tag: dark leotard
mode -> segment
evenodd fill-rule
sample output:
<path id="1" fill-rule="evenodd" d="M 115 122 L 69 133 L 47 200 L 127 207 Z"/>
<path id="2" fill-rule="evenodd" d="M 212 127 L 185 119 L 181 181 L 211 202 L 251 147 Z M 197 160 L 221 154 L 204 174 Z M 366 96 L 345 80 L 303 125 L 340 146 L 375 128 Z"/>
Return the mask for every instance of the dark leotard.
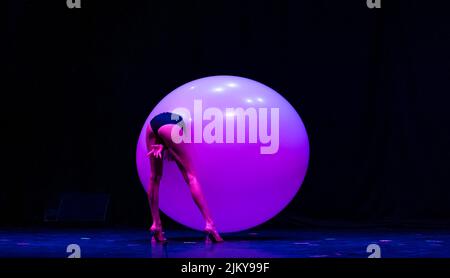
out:
<path id="1" fill-rule="evenodd" d="M 184 126 L 183 118 L 179 115 L 174 113 L 166 112 L 159 114 L 152 118 L 151 122 L 150 120 L 150 125 L 155 135 L 159 136 L 158 133 L 159 128 L 167 124 L 174 124 L 178 125 L 183 128 Z"/>

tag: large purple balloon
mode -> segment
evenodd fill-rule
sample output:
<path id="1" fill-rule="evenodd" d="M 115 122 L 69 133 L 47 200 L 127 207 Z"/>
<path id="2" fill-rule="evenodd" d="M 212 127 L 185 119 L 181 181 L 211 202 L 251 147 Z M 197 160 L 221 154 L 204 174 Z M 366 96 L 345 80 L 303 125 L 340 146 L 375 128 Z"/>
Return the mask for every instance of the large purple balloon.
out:
<path id="1" fill-rule="evenodd" d="M 136 155 L 139 178 L 147 191 L 150 169 L 145 140 L 145 129 L 153 117 L 162 112 L 174 112 L 181 115 L 187 124 L 191 140 L 189 151 L 207 202 L 219 231 L 224 232 L 232 232 L 248 229 L 263 223 L 276 215 L 294 198 L 302 183 L 307 169 L 309 154 L 309 145 L 306 131 L 301 119 L 293 107 L 280 95 L 270 88 L 258 82 L 244 78 L 232 76 L 213 76 L 192 81 L 176 89 L 166 96 L 152 111 L 146 121 L 139 138 Z M 160 209 L 173 220 L 194 229 L 203 230 L 204 220 L 192 199 L 189 191 L 175 162 L 165 160 L 160 189 Z"/>

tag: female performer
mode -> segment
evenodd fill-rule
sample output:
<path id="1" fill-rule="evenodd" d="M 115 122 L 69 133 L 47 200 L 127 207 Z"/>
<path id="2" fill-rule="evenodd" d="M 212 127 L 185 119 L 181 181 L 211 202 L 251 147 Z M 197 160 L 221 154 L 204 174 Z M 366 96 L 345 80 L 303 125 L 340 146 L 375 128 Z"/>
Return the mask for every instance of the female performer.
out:
<path id="1" fill-rule="evenodd" d="M 178 143 L 173 142 L 171 134 L 174 127 L 179 128 L 184 132 L 185 124 L 181 116 L 173 113 L 165 112 L 157 115 L 151 120 L 149 125 L 146 130 L 146 143 L 148 152 L 147 155 L 150 159 L 151 169 L 148 192 L 148 196 L 153 222 L 150 230 L 153 234 L 153 239 L 159 242 L 163 242 L 167 241 L 163 233 L 159 210 L 159 186 L 162 175 L 163 163 L 163 158 L 173 158 L 181 172 L 189 188 L 195 203 L 198 207 L 206 223 L 204 230 L 207 234 L 207 239 L 216 242 L 222 242 L 223 240 L 216 229 L 198 180 L 190 158 L 186 150 L 187 146 L 186 143 Z"/>

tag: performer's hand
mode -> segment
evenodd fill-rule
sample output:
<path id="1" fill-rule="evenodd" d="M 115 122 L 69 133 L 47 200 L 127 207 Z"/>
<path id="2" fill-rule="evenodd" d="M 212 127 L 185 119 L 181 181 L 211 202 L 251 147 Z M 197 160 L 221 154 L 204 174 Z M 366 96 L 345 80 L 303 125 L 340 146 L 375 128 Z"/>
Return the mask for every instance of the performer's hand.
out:
<path id="1" fill-rule="evenodd" d="M 150 146 L 150 150 L 147 154 L 147 157 L 149 157 L 153 155 L 156 158 L 162 158 L 162 154 L 163 148 L 164 148 L 162 144 L 155 144 Z"/>

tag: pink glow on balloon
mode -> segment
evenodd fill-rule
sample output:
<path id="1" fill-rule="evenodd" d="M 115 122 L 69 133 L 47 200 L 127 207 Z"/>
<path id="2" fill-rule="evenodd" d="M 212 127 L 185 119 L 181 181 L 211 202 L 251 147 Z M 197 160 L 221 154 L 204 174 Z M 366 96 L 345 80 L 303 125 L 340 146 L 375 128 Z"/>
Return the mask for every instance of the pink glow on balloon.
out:
<path id="1" fill-rule="evenodd" d="M 189 151 L 206 199 L 218 230 L 222 232 L 231 232 L 245 230 L 266 222 L 285 208 L 298 192 L 306 173 L 309 156 L 309 145 L 306 131 L 301 119 L 293 107 L 280 95 L 270 88 L 258 82 L 245 78 L 230 76 L 213 76 L 192 81 L 176 89 L 166 96 L 153 110 L 145 122 L 138 141 L 136 156 L 139 178 L 145 190 L 148 184 L 150 168 L 145 141 L 145 129 L 151 119 L 159 113 L 177 111 L 190 126 L 192 142 Z M 160 207 L 163 212 L 175 221 L 194 229 L 203 230 L 204 222 L 174 161 L 165 160 L 160 188 Z M 255 122 L 257 129 L 252 131 L 249 118 L 245 123 L 245 134 L 238 132 L 237 122 L 233 133 L 227 140 L 227 125 L 238 119 L 236 113 L 238 108 L 254 112 L 257 118 Z M 209 112 L 216 116 L 222 114 L 221 125 L 215 125 L 215 132 L 211 133 L 211 126 L 207 127 L 216 117 L 208 117 Z M 195 142 L 195 136 L 200 136 L 201 143 Z M 185 108 L 190 114 L 184 112 L 179 108 Z"/>

